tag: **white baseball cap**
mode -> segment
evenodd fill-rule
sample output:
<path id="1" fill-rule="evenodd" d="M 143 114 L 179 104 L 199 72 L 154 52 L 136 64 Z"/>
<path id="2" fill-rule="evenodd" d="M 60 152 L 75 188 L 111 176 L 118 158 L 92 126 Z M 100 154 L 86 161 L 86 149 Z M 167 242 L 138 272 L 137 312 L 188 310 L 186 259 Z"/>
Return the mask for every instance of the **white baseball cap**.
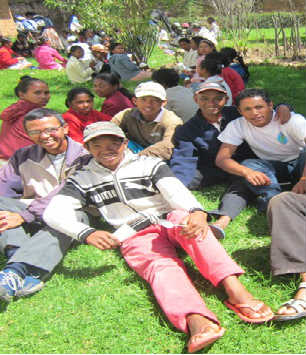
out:
<path id="1" fill-rule="evenodd" d="M 166 91 L 163 86 L 158 83 L 151 81 L 147 81 L 149 82 L 144 82 L 138 85 L 135 89 L 135 97 L 138 98 L 138 97 L 151 96 L 156 97 L 163 101 L 167 100 L 166 99 Z"/>

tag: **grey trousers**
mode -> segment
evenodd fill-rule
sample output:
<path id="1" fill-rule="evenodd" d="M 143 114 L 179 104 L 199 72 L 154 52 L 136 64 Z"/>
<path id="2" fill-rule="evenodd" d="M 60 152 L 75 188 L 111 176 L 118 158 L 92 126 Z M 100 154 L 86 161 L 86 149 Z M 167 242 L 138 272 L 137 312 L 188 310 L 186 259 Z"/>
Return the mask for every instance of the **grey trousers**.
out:
<path id="1" fill-rule="evenodd" d="M 270 254 L 271 263 L 271 267 L 273 275 L 278 275 L 290 273 L 301 273 L 306 272 L 306 194 L 296 194 L 292 192 L 284 192 L 272 198 L 269 203 L 267 213 L 271 231 L 272 238 Z"/>
<path id="2" fill-rule="evenodd" d="M 62 259 L 72 244 L 74 240 L 71 238 L 50 228 L 45 223 L 23 223 L 22 225 L 16 228 L 7 230 L 1 233 L 0 234 L 0 252 L 4 254 L 6 246 L 14 246 L 18 248 L 12 257 L 8 261 L 8 263 L 19 262 L 39 268 L 49 272 L 51 272 Z M 23 203 L 16 199 L 0 197 L 0 210 L 2 211 L 19 212 L 25 210 L 27 206 Z M 88 223 L 88 217 L 85 212 L 81 212 L 78 216 L 79 220 L 85 223 Z"/>

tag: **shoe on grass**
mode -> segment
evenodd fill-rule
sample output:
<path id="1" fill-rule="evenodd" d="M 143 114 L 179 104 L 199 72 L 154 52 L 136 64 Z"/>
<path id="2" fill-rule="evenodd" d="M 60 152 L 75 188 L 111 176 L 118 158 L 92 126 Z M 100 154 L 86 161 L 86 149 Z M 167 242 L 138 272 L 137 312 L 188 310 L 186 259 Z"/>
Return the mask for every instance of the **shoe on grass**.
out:
<path id="1" fill-rule="evenodd" d="M 7 268 L 0 272 L 0 299 L 4 300 L 4 301 L 8 302 L 12 301 L 14 296 L 19 297 L 27 296 L 36 292 L 43 288 L 44 284 L 38 277 L 31 275 L 27 275 L 24 279 L 20 276 L 12 269 Z"/>
<path id="2" fill-rule="evenodd" d="M 18 297 L 23 297 L 34 293 L 40 290 L 44 287 L 44 282 L 41 281 L 38 276 L 28 275 L 27 275 L 24 280 L 24 283 L 22 288 L 17 290 L 15 295 Z"/>
<path id="3" fill-rule="evenodd" d="M 24 283 L 24 279 L 17 274 L 14 270 L 7 268 L 0 272 L 0 299 L 4 300 L 4 301 L 8 302 L 12 301 L 14 296 L 15 296 L 17 291 L 23 287 Z"/>

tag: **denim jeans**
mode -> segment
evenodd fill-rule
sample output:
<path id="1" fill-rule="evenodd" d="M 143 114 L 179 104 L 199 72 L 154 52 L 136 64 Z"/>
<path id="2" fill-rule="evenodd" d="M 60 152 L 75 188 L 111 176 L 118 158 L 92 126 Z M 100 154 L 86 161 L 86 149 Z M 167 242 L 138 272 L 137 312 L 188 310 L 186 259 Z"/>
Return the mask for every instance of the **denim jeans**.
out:
<path id="1" fill-rule="evenodd" d="M 255 186 L 250 183 L 244 178 L 243 181 L 249 189 L 256 197 L 257 202 L 257 206 L 260 211 L 266 211 L 269 200 L 274 196 L 278 194 L 282 191 L 280 183 L 285 182 L 289 182 L 292 184 L 296 184 L 302 174 L 305 163 L 305 151 L 303 151 L 298 158 L 288 162 L 284 162 L 268 160 L 258 159 L 248 159 L 241 162 L 241 165 L 245 166 L 253 170 L 263 172 L 271 181 L 269 185 L 261 186 Z"/>

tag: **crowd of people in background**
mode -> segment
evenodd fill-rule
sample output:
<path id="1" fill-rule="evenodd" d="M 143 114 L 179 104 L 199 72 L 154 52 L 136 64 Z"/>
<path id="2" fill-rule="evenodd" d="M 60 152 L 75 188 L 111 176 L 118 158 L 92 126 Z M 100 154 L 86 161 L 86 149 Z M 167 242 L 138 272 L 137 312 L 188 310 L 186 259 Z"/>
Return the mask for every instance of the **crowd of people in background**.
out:
<path id="1" fill-rule="evenodd" d="M 306 212 L 306 120 L 287 103 L 273 103 L 265 90 L 247 88 L 250 72 L 242 57 L 233 47 L 218 48 L 218 39 L 222 36 L 220 28 L 212 17 L 207 18 L 207 27 L 189 23 L 173 24 L 182 32 L 175 45 L 183 51 L 182 61 L 171 68 L 143 69 L 124 44 L 104 33 L 83 28 L 75 15 L 71 17 L 68 30 L 60 36 L 49 18 L 29 12 L 16 18 L 19 31 L 16 42 L 0 37 L 0 69 L 22 69 L 30 67 L 39 70 L 62 70 L 74 87 L 67 91 L 65 102 L 67 110 L 64 114 L 45 108 L 50 98 L 48 82 L 29 76 L 22 76 L 14 91 L 18 100 L 1 112 L 0 154 L 0 250 L 7 258 L 7 263 L 0 273 L 0 299 L 7 301 L 34 293 L 43 288 L 45 280 L 65 255 L 74 240 L 91 245 L 102 250 L 118 247 L 129 266 L 149 283 L 159 304 L 175 327 L 189 334 L 188 351 L 195 352 L 216 341 L 226 332 L 216 317 L 206 306 L 188 276 L 182 262 L 175 253 L 175 247 L 180 246 L 191 256 L 202 275 L 216 287 L 223 286 L 228 298 L 225 304 L 243 320 L 250 323 L 261 323 L 271 320 L 290 320 L 306 316 L 305 216 Z M 294 298 L 283 304 L 276 313 L 246 290 L 238 277 L 244 272 L 226 252 L 220 242 L 228 225 L 247 205 L 254 203 L 259 211 L 267 212 L 272 235 L 271 266 L 274 275 L 291 273 L 300 274 L 302 281 Z M 196 200 L 189 190 L 199 190 L 220 183 L 229 184 L 217 209 L 209 211 Z M 161 32 L 158 45 L 167 52 L 167 33 Z M 124 87 L 124 81 L 139 81 L 133 94 Z M 94 94 L 104 99 L 100 111 L 94 109 Z M 114 228 L 114 233 L 104 231 L 100 217 Z M 291 192 L 282 192 L 282 183 L 291 184 Z M 99 218 L 88 213 L 89 206 L 99 212 Z M 93 90 L 81 86 L 92 82 Z M 28 60 L 35 57 L 37 66 Z"/>

